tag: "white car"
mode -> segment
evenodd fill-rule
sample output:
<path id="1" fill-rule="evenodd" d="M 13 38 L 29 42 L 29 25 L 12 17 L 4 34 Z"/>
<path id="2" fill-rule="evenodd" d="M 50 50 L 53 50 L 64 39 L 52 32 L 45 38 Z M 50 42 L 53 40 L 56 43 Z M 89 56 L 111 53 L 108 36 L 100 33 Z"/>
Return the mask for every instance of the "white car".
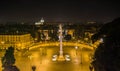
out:
<path id="1" fill-rule="evenodd" d="M 69 55 L 65 55 L 65 57 L 71 57 Z"/>
<path id="2" fill-rule="evenodd" d="M 57 55 L 53 55 L 53 57 L 57 57 Z"/>
<path id="3" fill-rule="evenodd" d="M 71 60 L 69 55 L 65 55 L 65 59 L 66 61 L 70 61 Z"/>
<path id="4" fill-rule="evenodd" d="M 57 59 L 57 55 L 53 55 L 52 57 L 52 61 L 56 61 Z"/>

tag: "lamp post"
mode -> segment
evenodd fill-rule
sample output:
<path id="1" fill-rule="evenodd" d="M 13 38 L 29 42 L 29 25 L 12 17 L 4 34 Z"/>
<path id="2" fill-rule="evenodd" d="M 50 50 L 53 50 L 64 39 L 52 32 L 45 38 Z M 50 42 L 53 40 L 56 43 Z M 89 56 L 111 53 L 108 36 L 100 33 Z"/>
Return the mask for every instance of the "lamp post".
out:
<path id="1" fill-rule="evenodd" d="M 75 50 L 76 48 L 76 57 L 77 55 L 77 51 L 78 47 L 76 45 Z"/>
<path id="2" fill-rule="evenodd" d="M 82 63 L 82 48 L 84 47 L 81 47 L 81 65 Z"/>
<path id="3" fill-rule="evenodd" d="M 40 64 L 42 64 L 42 57 L 43 51 L 41 47 L 40 50 L 40 57 L 41 55 L 40 60 Z"/>

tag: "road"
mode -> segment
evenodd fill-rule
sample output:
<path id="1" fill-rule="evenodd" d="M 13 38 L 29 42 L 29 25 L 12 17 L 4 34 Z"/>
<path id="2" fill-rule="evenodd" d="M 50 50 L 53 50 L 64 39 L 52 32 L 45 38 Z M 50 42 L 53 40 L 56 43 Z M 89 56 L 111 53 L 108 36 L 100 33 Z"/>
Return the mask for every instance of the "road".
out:
<path id="1" fill-rule="evenodd" d="M 19 71 L 32 71 L 31 67 L 34 66 L 36 66 L 36 71 L 89 71 L 90 55 L 91 55 L 93 51 L 88 49 L 85 49 L 80 47 L 77 49 L 75 49 L 75 46 L 69 46 L 71 47 L 67 46 L 65 47 L 63 46 L 64 55 L 65 54 L 69 54 L 71 59 L 71 61 L 65 61 L 61 62 L 57 61 L 53 62 L 55 61 L 52 61 L 52 55 L 60 53 L 59 52 L 59 45 L 58 47 L 56 46 L 52 46 L 48 47 L 43 47 L 35 48 L 31 50 L 27 51 L 22 51 L 22 52 L 20 51 L 15 53 L 16 63 L 15 65 L 21 70 Z M 81 63 L 82 61 L 82 65 Z"/>

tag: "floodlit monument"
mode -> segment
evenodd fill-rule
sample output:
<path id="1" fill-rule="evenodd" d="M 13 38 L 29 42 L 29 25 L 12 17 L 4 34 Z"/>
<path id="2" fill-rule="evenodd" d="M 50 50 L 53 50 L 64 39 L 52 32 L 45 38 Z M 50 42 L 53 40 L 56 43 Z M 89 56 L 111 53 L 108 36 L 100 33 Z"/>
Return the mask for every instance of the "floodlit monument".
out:
<path id="1" fill-rule="evenodd" d="M 59 55 L 57 60 L 60 61 L 65 61 L 65 57 L 64 59 L 63 53 L 62 40 L 63 36 L 62 35 L 62 25 L 60 23 L 59 28 L 59 35 L 60 47 Z"/>
<path id="2" fill-rule="evenodd" d="M 66 54 L 63 54 L 63 48 L 62 41 L 63 37 L 62 32 L 62 25 L 60 23 L 59 28 L 59 35 L 60 47 L 59 54 L 57 55 L 58 54 L 53 55 L 52 60 L 53 61 L 70 61 L 71 60 L 69 55 L 68 54 L 64 55 Z"/>

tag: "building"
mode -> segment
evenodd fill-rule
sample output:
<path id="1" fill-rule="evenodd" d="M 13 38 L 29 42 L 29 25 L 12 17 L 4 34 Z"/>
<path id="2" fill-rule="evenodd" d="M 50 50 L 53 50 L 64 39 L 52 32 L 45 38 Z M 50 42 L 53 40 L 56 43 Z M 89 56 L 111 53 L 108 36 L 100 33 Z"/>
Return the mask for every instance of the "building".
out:
<path id="1" fill-rule="evenodd" d="M 22 34 L 0 34 L 0 48 L 2 49 L 6 49 L 11 46 L 14 47 L 14 48 L 19 50 L 20 49 L 24 49 L 30 46 L 31 43 L 33 42 L 32 39 L 31 35 L 28 33 L 24 33 Z"/>

